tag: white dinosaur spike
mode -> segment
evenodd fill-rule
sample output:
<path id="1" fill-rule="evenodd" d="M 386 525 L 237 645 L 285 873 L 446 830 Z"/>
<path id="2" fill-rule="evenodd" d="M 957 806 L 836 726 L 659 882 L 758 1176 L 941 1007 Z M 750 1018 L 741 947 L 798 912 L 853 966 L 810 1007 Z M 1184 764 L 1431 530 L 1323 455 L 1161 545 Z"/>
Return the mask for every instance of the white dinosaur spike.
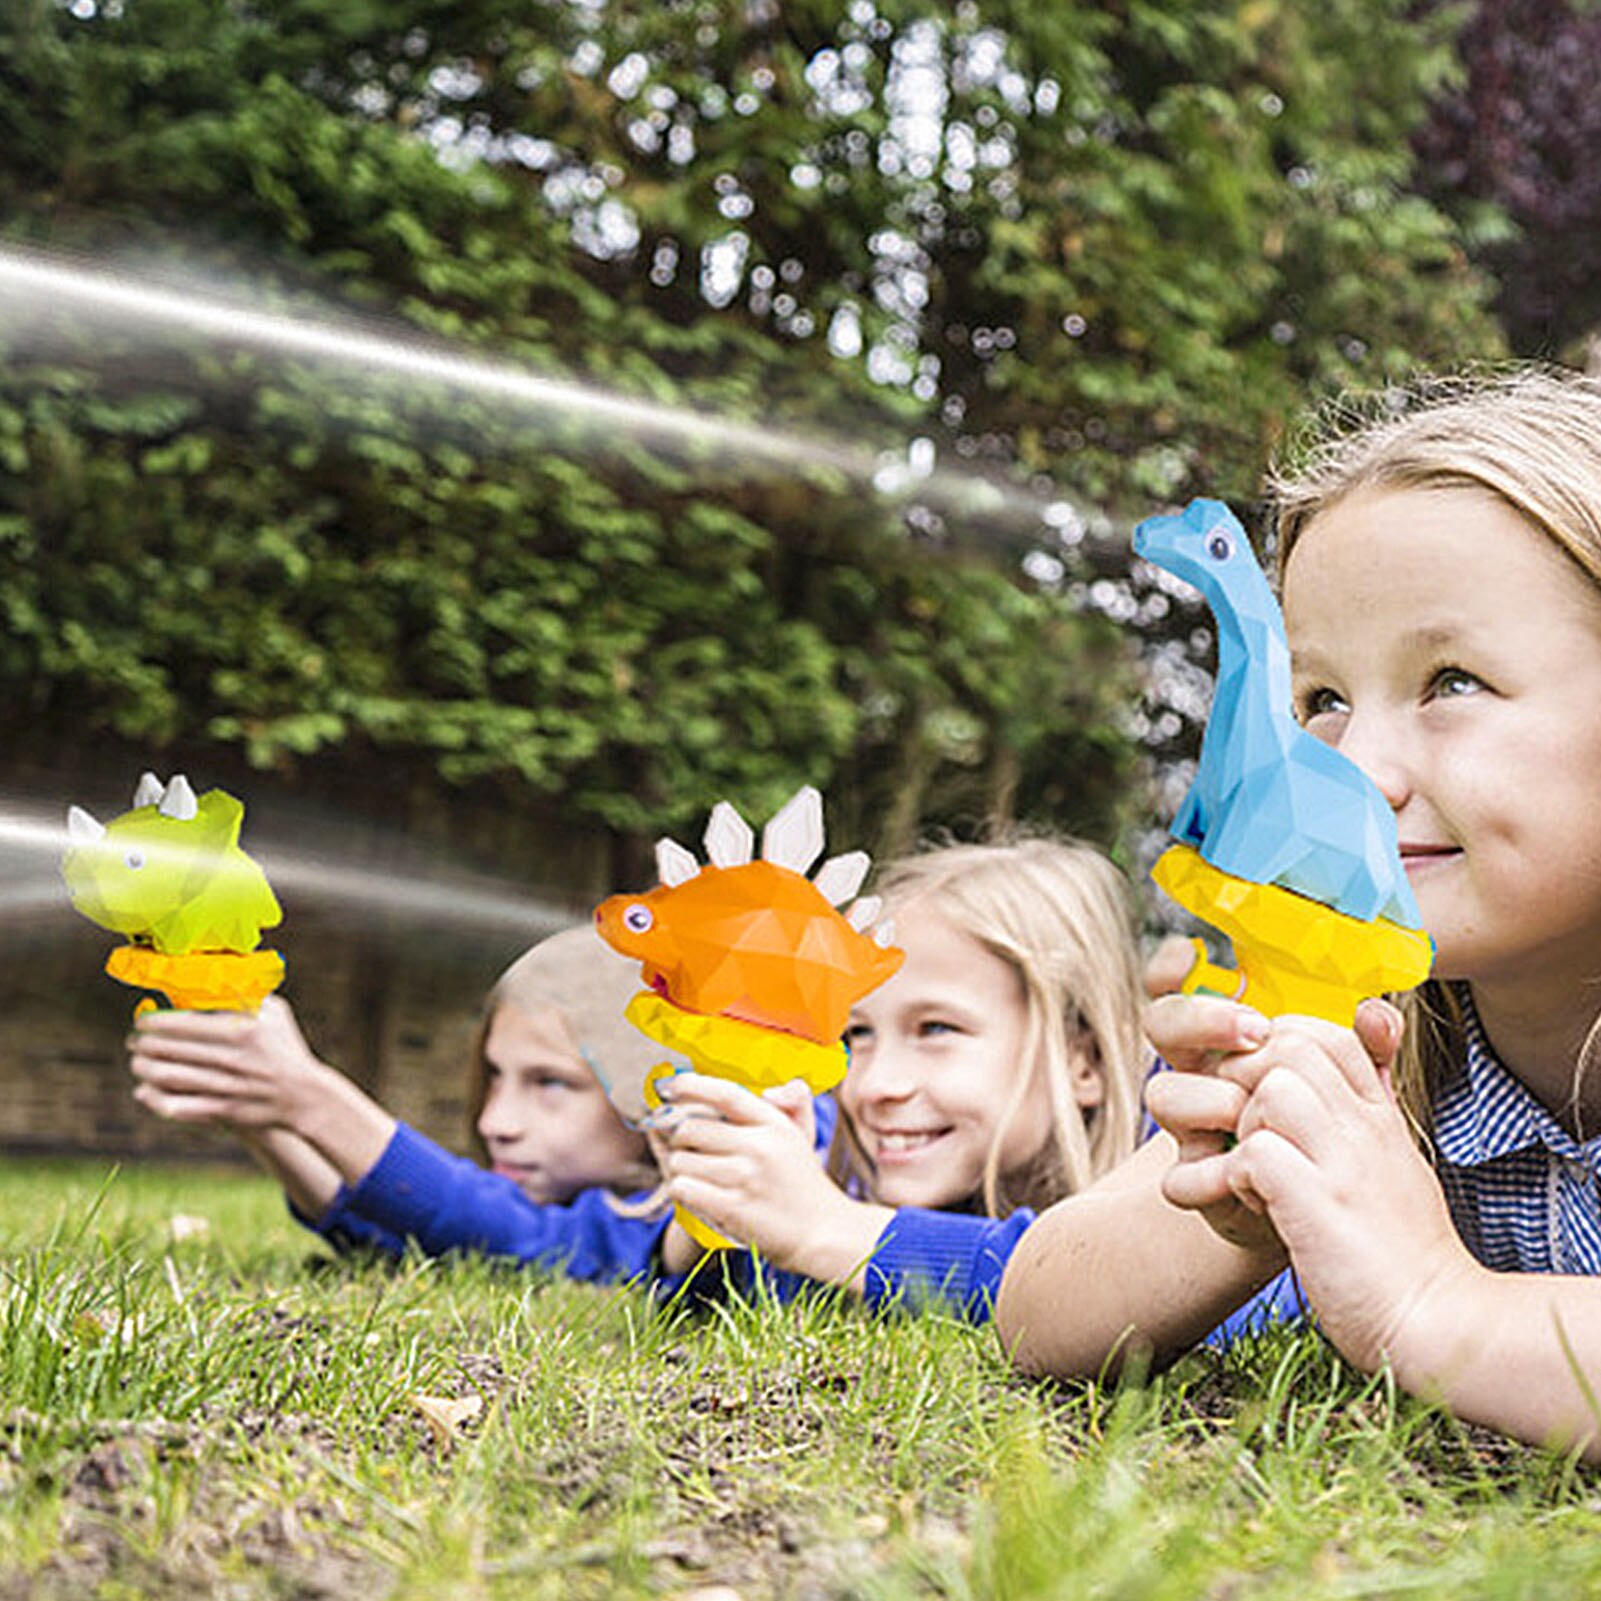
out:
<path id="1" fill-rule="evenodd" d="M 656 843 L 655 856 L 659 879 L 662 885 L 671 887 L 685 882 L 697 875 L 701 866 L 692 853 L 672 839 L 664 837 Z"/>
<path id="2" fill-rule="evenodd" d="M 858 850 L 827 860 L 815 876 L 813 881 L 817 889 L 831 905 L 841 906 L 858 891 L 871 865 L 867 852 Z"/>
<path id="3" fill-rule="evenodd" d="M 805 874 L 821 854 L 825 846 L 822 798 L 818 790 L 811 786 L 803 786 L 767 823 L 762 835 L 762 856 L 764 860 Z"/>
<path id="4" fill-rule="evenodd" d="M 878 926 L 872 937 L 875 943 L 882 948 L 887 948 L 893 943 L 895 936 L 895 926 L 893 920 L 887 920 Z"/>
<path id="5" fill-rule="evenodd" d="M 158 777 L 152 772 L 147 770 L 141 775 L 134 793 L 132 804 L 135 809 L 150 805 L 159 805 L 164 796 L 164 787 Z"/>
<path id="6" fill-rule="evenodd" d="M 853 903 L 846 913 L 846 920 L 853 929 L 863 934 L 872 926 L 882 907 L 881 897 L 876 896 L 866 896 Z"/>
<path id="7" fill-rule="evenodd" d="M 197 816 L 198 804 L 195 795 L 186 777 L 178 773 L 170 781 L 158 808 L 160 815 L 182 821 L 192 820 Z"/>
<path id="8" fill-rule="evenodd" d="M 712 864 L 722 868 L 736 867 L 751 862 L 754 842 L 753 831 L 732 805 L 721 800 L 713 808 L 704 837 L 704 842 L 708 858 Z"/>
<path id="9" fill-rule="evenodd" d="M 93 844 L 105 836 L 106 828 L 83 808 L 74 805 L 69 808 L 67 820 L 67 830 L 70 843 L 74 846 Z"/>

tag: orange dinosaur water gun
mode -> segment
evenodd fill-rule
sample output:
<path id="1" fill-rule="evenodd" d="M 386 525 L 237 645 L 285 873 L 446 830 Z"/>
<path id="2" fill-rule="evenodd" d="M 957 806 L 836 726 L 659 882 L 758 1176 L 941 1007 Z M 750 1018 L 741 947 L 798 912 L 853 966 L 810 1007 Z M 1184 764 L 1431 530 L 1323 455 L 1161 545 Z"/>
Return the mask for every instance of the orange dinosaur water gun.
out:
<path id="1" fill-rule="evenodd" d="M 798 1078 L 816 1095 L 834 1087 L 844 1075 L 849 1059 L 841 1038 L 852 1006 L 898 970 L 904 954 L 890 946 L 888 929 L 868 937 L 880 907 L 875 897 L 856 899 L 844 915 L 835 908 L 855 896 L 871 864 L 866 852 L 852 852 L 826 861 L 812 880 L 805 876 L 825 847 L 821 795 L 805 786 L 766 824 L 760 859 L 753 858 L 754 832 L 726 801 L 714 807 L 705 837 L 707 864 L 669 838 L 656 846 L 660 886 L 644 894 L 612 896 L 596 909 L 596 928 L 613 949 L 641 961 L 646 990 L 632 998 L 624 1015 L 650 1039 L 688 1058 L 696 1071 L 742 1083 L 757 1093 Z M 608 1093 L 624 1116 L 661 1104 L 655 1085 L 678 1068 L 664 1062 L 651 1069 L 640 1087 L 606 1083 Z M 678 1218 L 697 1242 L 715 1249 L 730 1243 L 687 1213 Z"/>
<path id="2" fill-rule="evenodd" d="M 257 949 L 263 928 L 281 923 L 282 911 L 261 869 L 238 845 L 244 807 L 236 798 L 217 788 L 198 797 L 181 773 L 166 784 L 147 772 L 136 787 L 133 808 L 103 825 L 80 807 L 70 807 L 62 872 L 75 907 L 90 920 L 129 939 L 107 957 L 106 972 L 121 982 L 166 996 L 175 1008 L 204 1010 L 252 1010 L 283 981 L 284 965 L 278 951 Z M 146 997 L 135 1014 L 155 1007 Z"/>

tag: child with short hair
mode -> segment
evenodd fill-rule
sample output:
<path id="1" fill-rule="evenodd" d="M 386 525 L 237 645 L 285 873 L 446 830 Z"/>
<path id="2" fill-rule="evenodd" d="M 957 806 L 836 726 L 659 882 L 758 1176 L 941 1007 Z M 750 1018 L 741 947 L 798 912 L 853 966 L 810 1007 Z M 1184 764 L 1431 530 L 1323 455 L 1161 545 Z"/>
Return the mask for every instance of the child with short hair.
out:
<path id="1" fill-rule="evenodd" d="M 874 1304 L 935 1294 L 976 1322 L 986 1318 L 1006 1259 L 1038 1209 L 1115 1168 L 1134 1146 L 1149 1053 L 1140 1036 L 1141 981 L 1127 882 L 1101 853 L 1085 843 L 1021 837 L 1007 844 L 947 846 L 895 863 L 877 887 L 906 958 L 900 970 L 853 1009 L 846 1037 L 852 1061 L 837 1094 L 840 1116 L 827 1177 L 779 1108 L 733 1084 L 688 1074 L 661 1083 L 676 1113 L 663 1127 L 666 1188 L 670 1197 L 732 1239 L 753 1245 L 777 1269 L 855 1290 Z"/>
<path id="2" fill-rule="evenodd" d="M 1300 720 L 1363 768 L 1394 809 L 1403 863 L 1437 953 L 1431 981 L 1396 1009 L 1366 1001 L 1352 1031 L 1307 1018 L 1266 1019 L 1227 1000 L 1168 996 L 1152 1008 L 1151 1038 L 1172 1068 L 1151 1082 L 1147 1102 L 1167 1133 L 1134 1158 L 1115 1182 L 1045 1213 L 1017 1250 L 1001 1290 L 996 1321 L 1020 1363 L 1038 1371 L 1096 1373 L 1119 1348 L 1143 1345 L 1161 1358 L 1180 1350 L 1289 1260 L 1326 1335 L 1363 1370 L 1388 1362 L 1406 1389 L 1438 1396 L 1459 1416 L 1530 1440 L 1601 1451 L 1591 1376 L 1601 1355 L 1601 1141 L 1601 1082 L 1586 1073 L 1596 1039 L 1601 931 L 1601 384 L 1572 375 L 1530 371 L 1434 391 L 1323 447 L 1306 471 L 1276 483 L 1279 570 Z"/>
<path id="3" fill-rule="evenodd" d="M 288 1003 L 269 996 L 257 1014 L 153 1011 L 139 1019 L 130 1047 L 136 1099 L 153 1111 L 180 1122 L 218 1125 L 236 1131 L 285 1188 L 297 1217 L 340 1247 L 363 1243 L 398 1253 L 409 1239 L 431 1254 L 467 1251 L 555 1268 L 574 1278 L 612 1280 L 672 1271 L 675 1243 L 667 1206 L 652 1190 L 659 1178 L 645 1135 L 623 1123 L 607 1101 L 597 1074 L 640 1074 L 663 1054 L 623 1021 L 622 1008 L 637 985 L 636 968 L 606 947 L 587 924 L 550 937 L 517 959 L 491 989 L 475 1049 L 471 1110 L 473 1136 L 491 1170 L 448 1153 L 395 1118 L 307 1047 Z"/>

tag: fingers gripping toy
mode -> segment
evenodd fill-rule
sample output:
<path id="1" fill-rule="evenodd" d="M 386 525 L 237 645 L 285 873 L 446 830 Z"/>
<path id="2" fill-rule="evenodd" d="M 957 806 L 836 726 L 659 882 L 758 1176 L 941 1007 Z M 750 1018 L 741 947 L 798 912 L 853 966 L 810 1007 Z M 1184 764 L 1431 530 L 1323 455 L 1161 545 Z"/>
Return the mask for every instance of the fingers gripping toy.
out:
<path id="1" fill-rule="evenodd" d="M 279 924 L 282 911 L 261 869 L 237 844 L 244 811 L 240 800 L 216 788 L 197 798 L 183 774 L 164 785 L 151 773 L 144 774 L 135 792 L 133 808 L 103 826 L 79 806 L 70 808 L 62 872 L 75 907 L 91 921 L 128 939 L 107 958 L 106 972 L 123 983 L 164 994 L 175 1008 L 253 1010 L 283 980 L 284 964 L 278 952 L 257 950 L 263 928 Z"/>
<path id="2" fill-rule="evenodd" d="M 1240 524 L 1218 500 L 1197 499 L 1181 515 L 1149 518 L 1134 530 L 1135 552 L 1200 589 L 1216 620 L 1219 648 L 1216 690 L 1194 780 L 1169 831 L 1177 842 L 1156 862 L 1152 878 L 1182 906 L 1230 937 L 1241 971 L 1213 966 L 1197 940 L 1198 960 L 1184 987 L 1237 995 L 1270 1016 L 1294 1011 L 1349 1025 L 1363 997 L 1414 987 L 1427 976 L 1434 952 L 1400 861 L 1394 816 L 1380 792 L 1355 764 L 1305 731 L 1295 720 L 1288 648 L 1280 611 Z"/>
<path id="3" fill-rule="evenodd" d="M 821 795 L 806 786 L 775 815 L 763 831 L 761 859 L 753 859 L 753 831 L 726 801 L 714 807 L 705 836 L 708 864 L 668 838 L 656 846 L 660 887 L 638 896 L 611 896 L 595 912 L 599 934 L 621 954 L 640 960 L 647 989 L 630 1001 L 625 1014 L 647 1037 L 687 1057 L 696 1071 L 742 1083 L 757 1093 L 799 1077 L 816 1095 L 842 1079 L 849 1059 L 841 1039 L 852 1006 L 899 969 L 904 953 L 889 947 L 889 929 L 868 937 L 880 905 L 873 896 L 856 900 L 844 916 L 834 908 L 855 896 L 871 863 L 859 850 L 826 861 L 813 880 L 805 876 L 825 847 Z M 693 1238 L 712 1249 L 730 1243 L 690 1216 L 679 1214 Z M 659 1105 L 657 1082 L 676 1069 L 665 1062 L 650 1071 L 642 1088 L 645 1106 Z M 623 1087 L 607 1084 L 615 1105 L 628 1117 Z"/>

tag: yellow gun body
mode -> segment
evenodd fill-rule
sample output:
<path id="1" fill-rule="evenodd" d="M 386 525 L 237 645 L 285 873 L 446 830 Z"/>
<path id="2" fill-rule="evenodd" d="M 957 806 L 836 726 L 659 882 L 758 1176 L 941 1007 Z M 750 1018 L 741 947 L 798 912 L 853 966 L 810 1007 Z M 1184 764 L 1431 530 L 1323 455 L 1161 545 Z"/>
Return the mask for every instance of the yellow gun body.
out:
<path id="1" fill-rule="evenodd" d="M 686 1011 L 654 992 L 644 991 L 634 996 L 625 1009 L 624 1017 L 649 1038 L 687 1058 L 696 1072 L 742 1084 L 756 1094 L 800 1078 L 815 1096 L 833 1088 L 844 1078 L 849 1056 L 842 1042 L 826 1045 L 734 1018 Z M 710 1250 L 727 1248 L 733 1243 L 684 1210 L 675 1207 L 675 1218 L 697 1243 Z M 653 1110 L 662 1104 L 657 1085 L 677 1070 L 665 1061 L 647 1075 L 644 1086 L 645 1101 Z"/>
<path id="2" fill-rule="evenodd" d="M 1316 1016 L 1349 1028 L 1362 998 L 1414 988 L 1429 975 L 1434 949 L 1428 934 L 1382 919 L 1363 922 L 1294 892 L 1233 877 L 1212 866 L 1190 845 L 1173 845 L 1152 868 L 1152 878 L 1175 902 L 1231 939 L 1239 966 L 1237 971 L 1213 965 L 1197 940 L 1198 959 L 1183 985 L 1185 993 L 1208 991 L 1240 999 L 1270 1017 L 1289 1013 Z"/>

